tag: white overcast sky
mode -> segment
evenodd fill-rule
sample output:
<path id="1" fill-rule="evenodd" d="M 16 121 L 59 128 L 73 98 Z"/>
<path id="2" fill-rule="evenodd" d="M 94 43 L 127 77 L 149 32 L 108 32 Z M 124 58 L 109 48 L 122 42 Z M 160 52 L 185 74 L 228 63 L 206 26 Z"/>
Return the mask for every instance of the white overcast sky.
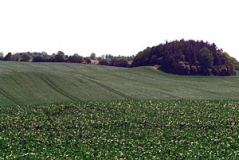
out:
<path id="1" fill-rule="evenodd" d="M 210 43 L 214 43 L 239 61 L 239 0 L 0 0 L 0 52 L 14 52 L 36 51 L 40 52 L 45 51 L 49 54 L 55 53 L 60 50 L 69 55 L 77 53 L 83 56 L 89 56 L 93 51 L 98 57 L 104 54 L 121 55 L 135 55 L 140 51 L 146 48 L 157 45 L 166 41 L 179 40 L 183 38 L 186 40 L 190 39 L 207 41 Z"/>

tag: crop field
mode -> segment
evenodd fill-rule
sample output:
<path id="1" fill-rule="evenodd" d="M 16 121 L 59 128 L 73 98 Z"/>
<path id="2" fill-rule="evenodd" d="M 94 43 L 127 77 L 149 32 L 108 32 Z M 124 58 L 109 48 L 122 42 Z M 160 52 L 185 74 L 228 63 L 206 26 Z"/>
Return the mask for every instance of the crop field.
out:
<path id="1" fill-rule="evenodd" d="M 218 101 L 202 100 L 186 100 L 154 101 L 146 100 L 142 101 L 128 100 L 121 100 L 119 101 L 91 102 L 82 102 L 77 104 L 51 105 L 16 107 L 2 107 L 0 121 L 0 159 L 96 159 L 225 159 L 239 159 L 239 111 L 239 101 L 217 100 Z"/>
<path id="2" fill-rule="evenodd" d="M 0 106 L 23 105 L 34 105 L 56 103 L 62 103 L 87 101 L 110 100 L 150 100 L 186 99 L 238 99 L 239 95 L 239 76 L 225 77 L 181 76 L 165 74 L 150 67 L 128 68 L 121 68 L 95 65 L 60 63 L 38 63 L 0 62 Z"/>
<path id="3" fill-rule="evenodd" d="M 0 159 L 131 159 L 239 159 L 239 82 L 239 76 L 225 77 L 181 76 L 166 74 L 151 67 L 125 68 L 80 64 L 58 63 L 32 63 L 0 62 Z"/>

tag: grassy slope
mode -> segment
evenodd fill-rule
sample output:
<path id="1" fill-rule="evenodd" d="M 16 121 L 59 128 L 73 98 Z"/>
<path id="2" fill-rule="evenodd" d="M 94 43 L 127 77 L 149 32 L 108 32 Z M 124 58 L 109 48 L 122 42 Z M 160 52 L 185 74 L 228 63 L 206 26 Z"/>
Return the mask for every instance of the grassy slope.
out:
<path id="1" fill-rule="evenodd" d="M 142 67 L 129 69 L 94 65 L 58 63 L 29 63 L 7 62 L 0 62 L 0 106 L 19 104 L 17 105 L 29 105 L 55 103 L 99 100 L 138 99 L 238 99 L 239 95 L 239 76 L 227 77 L 210 77 L 188 76 L 179 76 L 166 74 L 148 67 Z"/>

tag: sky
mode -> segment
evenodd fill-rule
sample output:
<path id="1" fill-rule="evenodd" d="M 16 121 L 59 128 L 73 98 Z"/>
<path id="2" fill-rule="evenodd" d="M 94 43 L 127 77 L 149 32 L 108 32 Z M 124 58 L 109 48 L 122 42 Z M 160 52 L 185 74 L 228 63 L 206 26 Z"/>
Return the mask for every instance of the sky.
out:
<path id="1" fill-rule="evenodd" d="M 147 47 L 151 47 L 169 41 L 184 39 L 185 40 L 201 40 L 216 44 L 218 48 L 222 49 L 233 57 L 239 60 L 239 8 L 239 2 L 236 0 L 142 0 L 0 0 L 0 51 L 6 55 L 9 52 L 40 52 L 44 51 L 50 54 L 62 51 L 66 54 L 71 55 L 75 53 L 84 56 L 88 56 L 92 53 L 96 53 L 96 57 L 107 54 L 118 55 L 135 55 Z"/>

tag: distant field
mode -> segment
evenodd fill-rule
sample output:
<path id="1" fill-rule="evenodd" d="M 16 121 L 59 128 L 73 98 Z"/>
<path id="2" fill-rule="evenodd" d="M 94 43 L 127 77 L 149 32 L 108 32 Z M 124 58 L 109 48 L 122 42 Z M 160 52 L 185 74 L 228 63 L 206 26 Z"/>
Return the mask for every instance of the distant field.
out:
<path id="1" fill-rule="evenodd" d="M 239 76 L 225 77 L 179 76 L 166 74 L 154 69 L 150 67 L 128 68 L 121 68 L 95 65 L 60 63 L 38 63 L 0 62 L 0 106 L 19 105 L 34 105 L 54 103 L 65 103 L 85 101 L 114 100 L 130 100 L 134 99 L 138 100 L 157 99 L 165 100 L 172 99 L 238 99 L 239 95 Z"/>

